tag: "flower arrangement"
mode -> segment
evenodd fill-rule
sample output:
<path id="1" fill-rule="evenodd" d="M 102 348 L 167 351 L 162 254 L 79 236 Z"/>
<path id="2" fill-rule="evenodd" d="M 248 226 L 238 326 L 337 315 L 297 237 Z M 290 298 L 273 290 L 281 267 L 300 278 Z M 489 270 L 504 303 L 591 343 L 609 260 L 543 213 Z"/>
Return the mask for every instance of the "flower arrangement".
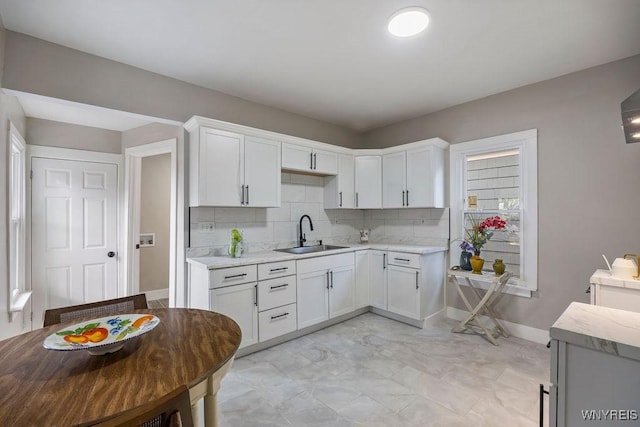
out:
<path id="1" fill-rule="evenodd" d="M 505 229 L 507 224 L 506 221 L 499 217 L 500 216 L 489 217 L 480 222 L 471 215 L 471 228 L 467 232 L 465 239 L 460 245 L 460 247 L 463 251 L 472 252 L 479 257 L 481 249 L 491 238 L 494 234 L 492 230 Z"/>

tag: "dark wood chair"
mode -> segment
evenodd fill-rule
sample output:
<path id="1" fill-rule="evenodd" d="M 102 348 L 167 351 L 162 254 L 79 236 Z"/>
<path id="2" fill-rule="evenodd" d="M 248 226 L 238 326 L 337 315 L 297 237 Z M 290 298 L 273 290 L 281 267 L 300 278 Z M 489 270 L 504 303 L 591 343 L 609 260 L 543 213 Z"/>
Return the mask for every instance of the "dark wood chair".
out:
<path id="1" fill-rule="evenodd" d="M 102 427 L 193 427 L 193 421 L 189 393 L 189 389 L 185 386 L 181 387 L 155 401 L 145 404 L 107 419 L 95 421 L 80 425 L 79 427 L 87 427 L 91 426 Z"/>
<path id="2" fill-rule="evenodd" d="M 147 309 L 148 307 L 145 294 L 138 294 L 130 296 L 91 303 L 50 309 L 46 310 L 44 314 L 44 327 L 56 324 L 68 322 L 78 319 L 103 317 L 115 314 L 120 314 L 129 313 L 136 309 Z"/>

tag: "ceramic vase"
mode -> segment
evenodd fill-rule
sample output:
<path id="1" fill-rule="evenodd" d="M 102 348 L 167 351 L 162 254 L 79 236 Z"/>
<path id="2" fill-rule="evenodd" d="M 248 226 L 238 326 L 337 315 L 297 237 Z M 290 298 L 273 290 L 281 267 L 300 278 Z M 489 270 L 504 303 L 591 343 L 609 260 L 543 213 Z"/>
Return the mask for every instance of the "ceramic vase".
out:
<path id="1" fill-rule="evenodd" d="M 477 255 L 473 255 L 470 260 L 471 265 L 472 269 L 472 273 L 477 274 L 482 274 L 482 270 L 484 263 L 484 259 Z"/>
<path id="2" fill-rule="evenodd" d="M 472 269 L 470 262 L 470 259 L 472 255 L 471 253 L 466 251 L 462 251 L 460 256 L 460 260 L 459 264 L 461 269 L 467 271 L 471 271 Z"/>
<path id="3" fill-rule="evenodd" d="M 497 276 L 504 274 L 506 266 L 505 265 L 502 259 L 496 259 L 493 264 L 493 270 Z"/>

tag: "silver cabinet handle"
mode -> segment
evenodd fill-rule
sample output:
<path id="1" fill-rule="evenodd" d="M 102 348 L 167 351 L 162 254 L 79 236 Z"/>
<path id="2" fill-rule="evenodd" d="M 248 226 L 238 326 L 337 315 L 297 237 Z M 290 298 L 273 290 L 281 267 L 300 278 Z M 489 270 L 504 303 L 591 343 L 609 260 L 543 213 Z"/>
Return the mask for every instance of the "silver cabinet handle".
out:
<path id="1" fill-rule="evenodd" d="M 330 288 L 333 289 L 333 273 L 334 272 L 330 271 Z"/>
<path id="2" fill-rule="evenodd" d="M 386 258 L 387 254 L 385 253 L 383 253 L 383 269 L 386 269 Z"/>
<path id="3" fill-rule="evenodd" d="M 258 286 L 257 284 L 254 286 L 255 290 L 255 298 L 254 302 L 255 306 L 258 306 Z"/>
<path id="4" fill-rule="evenodd" d="M 317 153 L 314 153 L 313 155 L 314 161 L 314 165 L 313 169 L 316 170 L 317 170 Z"/>
<path id="5" fill-rule="evenodd" d="M 241 187 L 241 205 L 244 205 L 244 193 L 245 195 L 244 188 L 245 187 L 243 184 Z"/>
<path id="6" fill-rule="evenodd" d="M 228 276 L 224 276 L 225 281 L 227 279 L 241 278 L 248 275 L 246 274 L 248 273 L 244 273 L 242 274 L 232 275 Z"/>
<path id="7" fill-rule="evenodd" d="M 416 271 L 416 290 L 420 289 L 419 288 L 419 273 L 420 272 Z"/>
<path id="8" fill-rule="evenodd" d="M 409 190 L 406 190 L 406 206 L 409 206 Z"/>
<path id="9" fill-rule="evenodd" d="M 343 203 L 343 193 L 341 190 L 339 193 L 339 207 L 342 207 Z"/>
<path id="10" fill-rule="evenodd" d="M 328 270 L 326 273 L 327 285 L 327 289 L 329 289 L 330 283 L 330 274 Z"/>
<path id="11" fill-rule="evenodd" d="M 275 272 L 284 271 L 288 269 L 288 267 L 282 267 L 278 268 L 270 269 L 270 272 Z"/>
<path id="12" fill-rule="evenodd" d="M 313 170 L 313 153 L 310 153 L 310 169 Z"/>
<path id="13" fill-rule="evenodd" d="M 287 284 L 283 284 L 281 285 L 271 286 L 270 288 L 271 290 L 283 288 L 290 286 Z"/>
<path id="14" fill-rule="evenodd" d="M 247 185 L 245 186 L 246 190 L 246 196 L 245 205 L 249 205 L 249 186 Z"/>
<path id="15" fill-rule="evenodd" d="M 410 262 L 410 259 L 400 258 L 395 258 L 393 259 L 397 261 Z"/>
<path id="16" fill-rule="evenodd" d="M 359 206 L 358 193 L 357 191 L 355 194 L 355 203 L 357 208 Z"/>
<path id="17" fill-rule="evenodd" d="M 289 315 L 289 313 L 287 312 L 284 313 L 279 315 L 273 316 L 271 316 L 271 320 L 273 320 L 284 317 Z"/>

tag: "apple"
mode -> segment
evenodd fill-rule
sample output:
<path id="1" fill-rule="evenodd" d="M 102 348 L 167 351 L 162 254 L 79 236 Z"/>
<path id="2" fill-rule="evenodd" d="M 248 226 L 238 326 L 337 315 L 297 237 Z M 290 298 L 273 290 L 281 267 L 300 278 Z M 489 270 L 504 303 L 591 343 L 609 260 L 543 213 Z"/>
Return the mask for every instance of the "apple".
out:
<path id="1" fill-rule="evenodd" d="M 65 335 L 63 339 L 68 342 L 72 343 L 81 344 L 87 343 L 89 340 L 88 336 L 71 334 L 69 335 Z"/>
<path id="2" fill-rule="evenodd" d="M 91 329 L 83 332 L 82 335 L 87 338 L 87 339 L 93 343 L 101 342 L 102 341 L 107 338 L 108 334 L 108 330 L 105 328 L 98 327 L 98 328 Z"/>

